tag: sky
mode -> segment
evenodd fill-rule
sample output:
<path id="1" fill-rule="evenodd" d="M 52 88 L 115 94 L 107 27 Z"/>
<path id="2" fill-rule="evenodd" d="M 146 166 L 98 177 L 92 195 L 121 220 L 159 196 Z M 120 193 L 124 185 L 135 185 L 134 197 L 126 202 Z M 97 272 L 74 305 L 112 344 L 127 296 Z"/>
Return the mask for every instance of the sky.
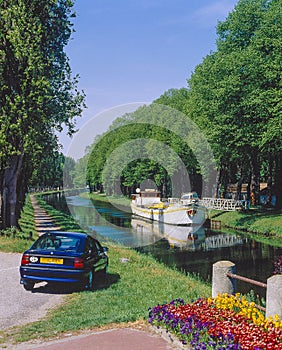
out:
<path id="1" fill-rule="evenodd" d="M 77 17 L 73 20 L 75 31 L 66 49 L 73 74 L 79 74 L 79 89 L 85 92 L 87 109 L 83 110 L 82 117 L 77 118 L 77 127 L 80 131 L 71 138 L 66 136 L 66 132 L 59 135 L 59 140 L 63 146 L 62 153 L 75 159 L 81 158 L 84 154 L 85 148 L 93 142 L 95 136 L 105 131 L 117 114 L 123 113 L 141 104 L 152 102 L 169 89 L 187 87 L 187 81 L 197 65 L 201 63 L 204 57 L 216 49 L 216 26 L 219 21 L 224 21 L 228 15 L 234 8 L 239 0 L 76 0 L 74 8 Z"/>

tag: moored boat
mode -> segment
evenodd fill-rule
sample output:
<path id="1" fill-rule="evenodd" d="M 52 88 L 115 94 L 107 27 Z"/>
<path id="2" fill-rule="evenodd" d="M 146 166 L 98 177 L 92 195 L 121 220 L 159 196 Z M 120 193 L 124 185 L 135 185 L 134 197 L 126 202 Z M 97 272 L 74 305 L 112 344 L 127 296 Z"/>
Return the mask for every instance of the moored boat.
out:
<path id="1" fill-rule="evenodd" d="M 202 225 L 206 218 L 206 213 L 207 211 L 205 207 L 199 203 L 199 198 L 196 192 L 191 192 L 185 193 L 179 198 L 169 198 L 165 201 L 161 200 L 161 192 L 153 189 L 146 189 L 143 191 L 137 189 L 135 194 L 132 195 L 131 208 L 133 214 L 148 219 L 174 225 Z"/>

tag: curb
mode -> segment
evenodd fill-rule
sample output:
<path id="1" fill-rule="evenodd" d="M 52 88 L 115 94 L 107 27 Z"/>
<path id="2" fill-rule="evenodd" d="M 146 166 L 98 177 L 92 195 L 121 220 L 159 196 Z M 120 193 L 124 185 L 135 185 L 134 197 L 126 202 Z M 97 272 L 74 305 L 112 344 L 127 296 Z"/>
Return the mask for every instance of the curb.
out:
<path id="1" fill-rule="evenodd" d="M 189 350 L 191 349 L 190 345 L 186 344 L 186 345 L 181 342 L 177 337 L 167 331 L 167 330 L 150 325 L 150 327 L 154 333 L 161 335 L 163 339 L 167 341 L 171 345 L 177 349 L 180 350 Z"/>

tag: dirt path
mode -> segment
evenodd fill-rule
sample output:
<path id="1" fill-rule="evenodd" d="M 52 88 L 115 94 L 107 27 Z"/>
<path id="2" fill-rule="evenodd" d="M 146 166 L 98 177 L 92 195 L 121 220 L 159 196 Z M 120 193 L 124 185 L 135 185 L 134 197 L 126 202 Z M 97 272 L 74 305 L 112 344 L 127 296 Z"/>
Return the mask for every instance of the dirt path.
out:
<path id="1" fill-rule="evenodd" d="M 60 227 L 56 225 L 56 224 L 47 213 L 45 210 L 40 207 L 35 196 L 31 194 L 30 198 L 32 205 L 34 209 L 34 216 L 35 220 L 36 230 L 39 236 L 47 231 L 53 231 L 60 230 Z"/>

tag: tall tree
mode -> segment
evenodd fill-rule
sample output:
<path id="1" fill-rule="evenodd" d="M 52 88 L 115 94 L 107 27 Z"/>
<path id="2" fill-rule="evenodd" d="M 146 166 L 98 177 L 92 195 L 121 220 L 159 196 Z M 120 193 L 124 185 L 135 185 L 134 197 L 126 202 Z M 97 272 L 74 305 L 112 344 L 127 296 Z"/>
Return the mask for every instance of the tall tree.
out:
<path id="1" fill-rule="evenodd" d="M 58 146 L 55 130 L 62 131 L 62 125 L 66 125 L 69 134 L 73 134 L 75 123 L 74 118 L 81 114 L 84 103 L 84 95 L 77 90 L 78 76 L 73 77 L 64 48 L 70 38 L 72 31 L 71 19 L 73 2 L 69 0 L 0 0 L 0 7 L 0 168 L 1 214 L 3 227 L 16 226 L 21 207 L 21 199 L 27 187 L 28 180 L 38 159 L 47 153 L 52 153 Z"/>
<path id="2" fill-rule="evenodd" d="M 273 153 L 282 152 L 280 147 L 281 141 L 277 142 L 275 148 L 266 147 L 267 140 L 281 139 L 281 135 L 277 131 L 277 126 L 281 117 L 281 6 L 281 0 L 240 0 L 234 10 L 228 17 L 225 22 L 220 23 L 217 28 L 218 35 L 217 46 L 218 50 L 207 56 L 197 68 L 189 81 L 190 91 L 188 108 L 194 119 L 202 127 L 211 143 L 216 156 L 221 176 L 221 182 L 225 182 L 237 180 L 239 184 L 251 174 L 252 182 L 252 192 L 254 201 L 257 205 L 259 198 L 259 188 L 262 164 L 274 157 Z M 237 166 L 236 177 L 232 176 Z M 281 167 L 277 166 L 276 175 Z M 276 156 L 276 164 L 280 163 Z"/>

